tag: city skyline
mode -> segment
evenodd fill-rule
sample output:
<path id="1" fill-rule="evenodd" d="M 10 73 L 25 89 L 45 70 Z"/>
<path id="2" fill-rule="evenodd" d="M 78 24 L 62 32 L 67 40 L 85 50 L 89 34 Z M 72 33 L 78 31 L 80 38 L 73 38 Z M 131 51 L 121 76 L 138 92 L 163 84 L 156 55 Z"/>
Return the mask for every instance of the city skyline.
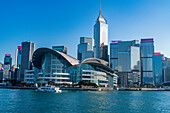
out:
<path id="1" fill-rule="evenodd" d="M 7 2 L 0 2 L 1 5 L 0 10 L 4 11 L 0 13 L 3 16 L 0 20 L 0 29 L 1 45 L 0 62 L 4 63 L 3 61 L 5 54 L 11 54 L 13 59 L 13 65 L 15 62 L 15 54 L 17 47 L 21 45 L 21 42 L 26 41 L 31 41 L 36 44 L 36 49 L 40 47 L 45 47 L 60 46 L 62 45 L 68 47 L 68 54 L 76 58 L 77 52 L 77 46 L 79 43 L 79 37 L 89 37 L 93 38 L 93 27 L 95 23 L 96 18 L 98 17 L 98 13 L 100 9 L 100 4 L 99 0 L 89 1 L 91 0 L 83 1 L 74 0 L 72 1 L 66 1 L 69 3 L 65 4 L 62 0 L 62 2 L 56 1 L 51 2 L 39 1 L 34 2 L 32 1 L 16 1 L 14 4 L 12 0 L 7 6 Z M 167 31 L 170 29 L 169 22 L 169 18 L 168 14 L 170 11 L 168 3 L 170 3 L 170 1 L 166 0 L 162 1 L 160 0 L 156 1 L 152 0 L 144 1 L 146 0 L 137 0 L 139 1 L 131 0 L 124 1 L 122 0 L 118 0 L 112 1 L 108 0 L 106 1 L 102 1 L 102 12 L 103 16 L 107 19 L 109 25 L 109 29 L 108 44 L 113 40 L 139 40 L 142 38 L 148 38 L 153 37 L 155 42 L 155 51 L 161 52 L 163 54 L 168 57 L 170 57 L 170 53 L 168 51 L 168 43 L 170 35 Z M 89 8 L 82 8 L 85 4 Z M 76 40 L 73 43 L 72 40 Z M 68 4 L 72 4 L 71 6 Z"/>

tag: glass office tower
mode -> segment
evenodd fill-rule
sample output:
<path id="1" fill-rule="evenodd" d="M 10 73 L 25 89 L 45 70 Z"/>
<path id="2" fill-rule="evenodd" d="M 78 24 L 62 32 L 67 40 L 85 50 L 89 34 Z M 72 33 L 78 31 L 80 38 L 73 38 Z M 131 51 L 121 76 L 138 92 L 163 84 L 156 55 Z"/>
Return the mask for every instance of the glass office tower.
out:
<path id="1" fill-rule="evenodd" d="M 170 83 L 170 58 L 166 58 L 166 56 L 163 61 L 163 82 L 166 83 Z"/>
<path id="2" fill-rule="evenodd" d="M 77 59 L 80 60 L 81 63 L 84 59 L 90 58 L 93 58 L 93 51 L 94 39 L 93 38 L 85 37 L 80 37 L 80 44 L 78 46 L 78 50 Z"/>
<path id="3" fill-rule="evenodd" d="M 154 51 L 154 42 L 153 38 L 149 38 L 147 39 L 141 39 L 141 68 L 142 80 L 142 84 L 147 86 L 154 85 L 153 72 L 153 64 L 152 59 Z"/>
<path id="4" fill-rule="evenodd" d="M 52 46 L 52 49 L 56 50 L 60 52 L 62 52 L 66 54 L 67 54 L 67 47 L 63 46 Z"/>
<path id="5" fill-rule="evenodd" d="M 16 52 L 16 64 L 15 65 L 19 68 L 21 64 L 21 46 L 18 46 Z"/>
<path id="6" fill-rule="evenodd" d="M 162 61 L 163 55 L 159 54 L 161 53 L 154 53 L 153 56 L 153 69 L 154 83 L 157 87 L 158 86 L 162 85 L 163 82 L 162 78 L 163 80 L 162 71 L 163 65 L 162 64 L 163 62 Z"/>
<path id="7" fill-rule="evenodd" d="M 95 42 L 94 49 L 94 58 L 98 58 L 101 59 L 102 57 L 101 50 L 101 46 L 104 45 L 108 45 L 108 27 L 107 20 L 101 15 L 101 11 L 100 10 L 99 16 L 96 21 L 95 25 L 94 26 L 94 38 Z M 107 53 L 108 55 L 108 52 Z"/>
<path id="8" fill-rule="evenodd" d="M 5 54 L 4 63 L 5 64 L 10 64 L 8 65 L 12 66 L 12 59 L 11 54 Z"/>
<path id="9" fill-rule="evenodd" d="M 22 42 L 22 46 L 21 57 L 21 61 L 20 76 L 20 80 L 23 81 L 24 79 L 24 74 L 25 70 L 30 70 L 32 67 L 32 56 L 35 48 L 35 44 L 31 42 L 25 41 L 27 42 Z"/>
<path id="10" fill-rule="evenodd" d="M 110 65 L 112 69 L 118 71 L 119 79 L 119 84 L 125 86 L 132 84 L 136 84 L 139 85 L 141 84 L 140 67 L 140 51 L 139 42 L 138 40 L 134 40 L 132 41 L 112 41 L 110 45 Z"/>

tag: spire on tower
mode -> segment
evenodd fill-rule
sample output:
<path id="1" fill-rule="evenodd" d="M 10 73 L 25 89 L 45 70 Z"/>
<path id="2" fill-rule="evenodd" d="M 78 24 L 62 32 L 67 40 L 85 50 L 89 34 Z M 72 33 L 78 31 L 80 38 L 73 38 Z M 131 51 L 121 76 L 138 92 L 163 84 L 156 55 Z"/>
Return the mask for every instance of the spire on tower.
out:
<path id="1" fill-rule="evenodd" d="M 101 13 L 101 0 L 100 1 L 100 15 Z"/>

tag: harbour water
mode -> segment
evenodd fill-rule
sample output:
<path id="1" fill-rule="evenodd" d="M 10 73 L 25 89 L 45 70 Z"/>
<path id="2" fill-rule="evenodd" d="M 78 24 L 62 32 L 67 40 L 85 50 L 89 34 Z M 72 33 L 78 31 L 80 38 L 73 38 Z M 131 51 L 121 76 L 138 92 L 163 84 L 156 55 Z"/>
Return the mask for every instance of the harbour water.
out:
<path id="1" fill-rule="evenodd" d="M 161 112 L 166 113 L 170 112 L 170 91 L 67 91 L 60 93 L 38 92 L 34 90 L 12 89 L 0 89 L 0 113 L 53 113 L 57 112 L 62 113 L 86 113 L 90 112 L 97 113 L 159 113 Z"/>

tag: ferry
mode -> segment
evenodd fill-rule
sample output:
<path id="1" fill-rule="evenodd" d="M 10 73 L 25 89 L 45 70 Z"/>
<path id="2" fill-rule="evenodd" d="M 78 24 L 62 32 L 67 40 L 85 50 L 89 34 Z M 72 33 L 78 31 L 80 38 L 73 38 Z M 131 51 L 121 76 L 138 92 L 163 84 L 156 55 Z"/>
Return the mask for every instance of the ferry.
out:
<path id="1" fill-rule="evenodd" d="M 57 92 L 58 93 L 63 91 L 59 89 L 61 88 L 49 85 L 45 85 L 45 87 L 42 87 L 38 88 L 38 91 L 49 92 Z"/>

